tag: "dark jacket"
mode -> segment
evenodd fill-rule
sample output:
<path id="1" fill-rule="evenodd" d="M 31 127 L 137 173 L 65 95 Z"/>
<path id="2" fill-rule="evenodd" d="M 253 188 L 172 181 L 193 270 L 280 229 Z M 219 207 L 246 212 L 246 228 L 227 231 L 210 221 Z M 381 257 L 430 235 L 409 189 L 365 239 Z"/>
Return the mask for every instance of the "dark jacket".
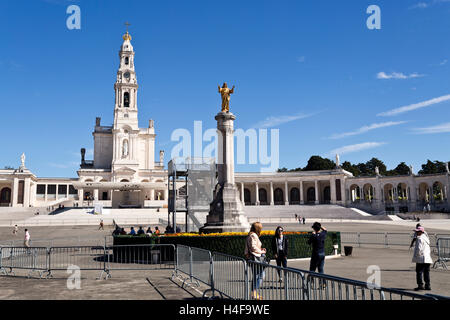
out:
<path id="1" fill-rule="evenodd" d="M 282 256 L 283 254 L 286 258 L 288 255 L 288 240 L 286 236 L 284 234 L 283 239 L 283 247 Z M 277 244 L 277 238 L 274 236 L 272 240 L 272 250 L 274 255 L 278 253 Z"/>

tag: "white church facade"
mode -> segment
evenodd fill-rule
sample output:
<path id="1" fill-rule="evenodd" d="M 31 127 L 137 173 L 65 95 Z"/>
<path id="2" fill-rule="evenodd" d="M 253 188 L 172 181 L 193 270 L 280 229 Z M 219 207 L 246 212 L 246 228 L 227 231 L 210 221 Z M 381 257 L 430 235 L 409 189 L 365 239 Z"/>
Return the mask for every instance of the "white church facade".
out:
<path id="1" fill-rule="evenodd" d="M 168 172 L 164 168 L 164 151 L 155 152 L 155 122 L 149 119 L 147 128 L 139 128 L 137 99 L 138 85 L 135 69 L 134 52 L 129 32 L 123 35 L 123 41 L 119 53 L 119 67 L 115 84 L 114 120 L 111 126 L 101 125 L 101 118 L 96 119 L 93 135 L 94 141 L 94 151 L 92 160 L 85 159 L 85 149 L 81 149 L 81 162 L 77 178 L 39 178 L 26 168 L 23 154 L 19 169 L 0 169 L 0 207 L 49 207 L 63 205 L 67 207 L 81 207 L 92 206 L 94 202 L 102 203 L 104 207 L 120 208 L 125 207 L 167 207 L 168 191 Z M 350 207 L 357 207 L 372 213 L 380 213 L 386 210 L 405 211 L 421 211 L 426 202 L 431 204 L 433 210 L 450 212 L 450 201 L 448 194 L 450 187 L 450 172 L 433 175 L 422 175 L 392 176 L 387 177 L 376 174 L 370 177 L 356 177 L 339 167 L 333 170 L 262 173 L 236 173 L 235 179 L 243 205 L 291 206 L 302 205 L 335 204 Z"/>

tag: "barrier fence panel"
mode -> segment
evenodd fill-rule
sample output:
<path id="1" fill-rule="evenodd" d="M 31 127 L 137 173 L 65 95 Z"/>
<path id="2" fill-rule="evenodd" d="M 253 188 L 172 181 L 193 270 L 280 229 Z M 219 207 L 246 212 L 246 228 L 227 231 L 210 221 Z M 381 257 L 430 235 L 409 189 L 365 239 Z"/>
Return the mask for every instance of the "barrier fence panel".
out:
<path id="1" fill-rule="evenodd" d="M 306 283 L 308 300 L 436 300 L 435 297 L 423 295 L 407 292 L 400 290 L 371 286 L 364 282 L 321 274 L 310 272 L 306 272 Z"/>
<path id="2" fill-rule="evenodd" d="M 30 276 L 32 272 L 37 271 L 41 278 L 43 273 L 49 270 L 48 259 L 48 252 L 47 248 L 39 247 L 27 248 L 29 247 L 1 247 L 1 267 L 5 272 L 8 268 L 12 274 L 14 269 L 25 269 L 30 270 L 28 276 Z"/>
<path id="3" fill-rule="evenodd" d="M 106 247 L 105 251 L 106 257 L 106 270 L 110 271 L 113 270 L 141 270 L 164 269 L 173 269 L 175 266 L 175 246 L 170 244 L 150 244 L 146 245 L 115 245 Z"/>
<path id="4" fill-rule="evenodd" d="M 191 269 L 191 248 L 183 245 L 177 245 L 176 248 L 176 273 L 181 272 L 189 276 L 189 278 L 192 278 Z"/>
<path id="5" fill-rule="evenodd" d="M 214 289 L 221 293 L 222 295 L 232 299 L 242 299 L 240 300 L 248 299 L 248 282 L 246 278 L 246 263 L 244 259 L 216 252 L 212 252 L 213 270 L 213 277 Z"/>
<path id="6" fill-rule="evenodd" d="M 49 257 L 50 265 L 49 269 L 52 271 L 59 270 L 67 270 L 69 267 L 76 266 L 80 268 L 80 270 L 99 270 L 103 271 L 105 268 L 105 248 L 102 246 L 70 246 L 66 247 L 53 247 L 49 248 Z"/>
<path id="7" fill-rule="evenodd" d="M 438 238 L 437 241 L 437 245 L 438 257 L 437 262 L 436 260 L 432 268 L 437 268 L 440 266 L 444 268 L 444 269 L 448 269 L 447 262 L 450 261 L 450 237 L 446 238 Z"/>
<path id="8" fill-rule="evenodd" d="M 386 240 L 387 240 L 386 244 L 387 246 L 391 245 L 406 246 L 410 246 L 411 242 L 413 238 L 413 232 L 409 233 L 386 233 Z"/>
<path id="9" fill-rule="evenodd" d="M 256 300 L 305 300 L 306 294 L 304 284 L 304 275 L 298 270 L 288 268 L 284 268 L 252 261 L 247 261 L 248 267 L 247 266 L 249 287 L 249 299 Z"/>
<path id="10" fill-rule="evenodd" d="M 193 278 L 208 285 L 213 285 L 212 280 L 212 259 L 211 252 L 207 250 L 191 247 L 191 273 Z"/>

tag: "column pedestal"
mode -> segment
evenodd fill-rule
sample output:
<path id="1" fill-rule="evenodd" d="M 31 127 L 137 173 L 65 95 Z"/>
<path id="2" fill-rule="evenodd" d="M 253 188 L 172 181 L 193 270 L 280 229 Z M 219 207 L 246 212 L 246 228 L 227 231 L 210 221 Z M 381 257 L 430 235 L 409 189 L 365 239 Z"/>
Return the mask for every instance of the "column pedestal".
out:
<path id="1" fill-rule="evenodd" d="M 210 205 L 210 211 L 207 217 L 207 222 L 199 231 L 205 233 L 222 232 L 245 232 L 249 231 L 250 225 L 244 213 L 242 203 L 239 197 L 239 191 L 235 185 L 234 176 L 234 121 L 236 118 L 231 112 L 220 112 L 214 117 L 217 121 L 218 137 L 218 181 L 214 193 L 214 199 Z"/>

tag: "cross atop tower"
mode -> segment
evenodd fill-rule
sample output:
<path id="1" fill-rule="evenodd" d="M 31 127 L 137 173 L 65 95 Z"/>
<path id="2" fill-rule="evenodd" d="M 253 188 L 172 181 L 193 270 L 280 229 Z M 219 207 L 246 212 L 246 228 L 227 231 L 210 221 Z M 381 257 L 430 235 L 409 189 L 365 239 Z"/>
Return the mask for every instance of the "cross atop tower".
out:
<path id="1" fill-rule="evenodd" d="M 125 22 L 126 28 L 127 28 L 126 32 L 128 33 L 128 28 L 131 24 L 127 22 Z"/>

